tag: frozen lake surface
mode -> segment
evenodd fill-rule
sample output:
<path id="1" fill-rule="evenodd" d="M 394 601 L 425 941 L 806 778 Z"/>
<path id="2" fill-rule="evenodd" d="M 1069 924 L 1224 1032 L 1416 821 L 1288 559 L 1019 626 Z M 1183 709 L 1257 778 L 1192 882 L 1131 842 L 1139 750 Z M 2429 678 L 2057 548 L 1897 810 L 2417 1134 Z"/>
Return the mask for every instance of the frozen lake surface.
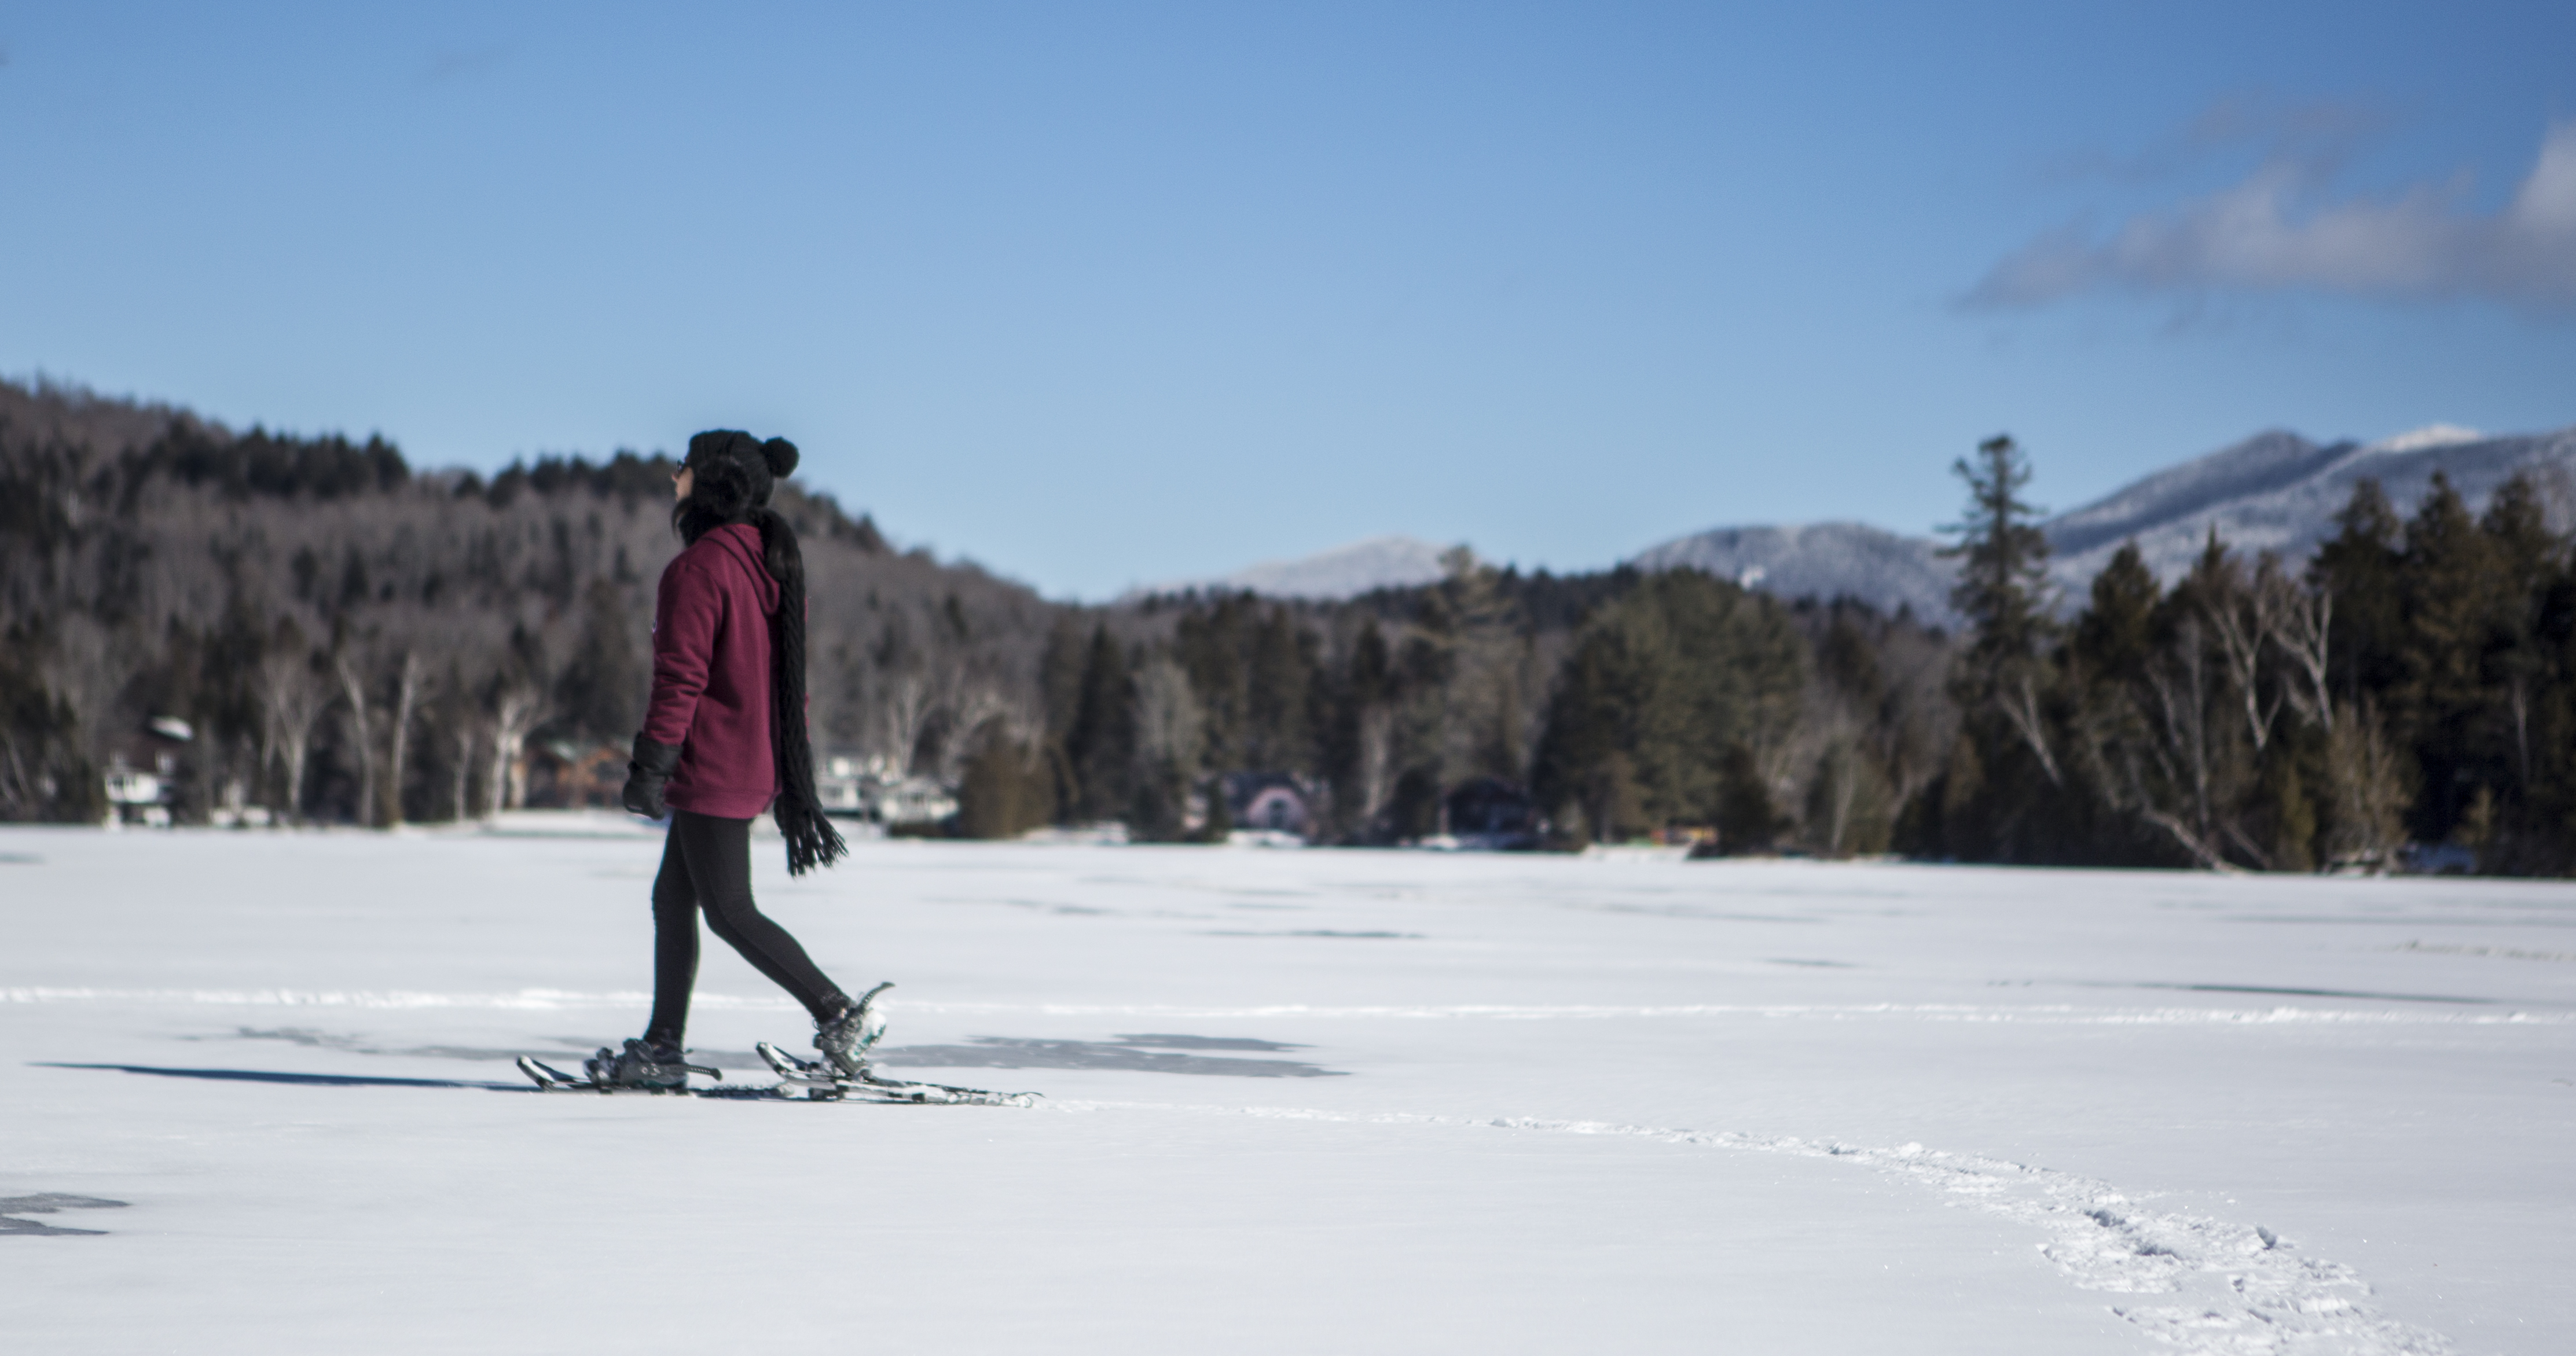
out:
<path id="1" fill-rule="evenodd" d="M 760 899 L 846 988 L 896 979 L 887 1065 L 924 1078 L 1045 1094 L 1038 1108 L 817 1105 L 518 1092 L 512 1054 L 567 1059 L 640 1030 L 648 1003 L 653 838 L 15 831 L 0 846 L 0 1347 L 30 1351 L 704 1352 L 734 1347 L 1140 1352 L 2576 1352 L 2566 1224 L 2576 1196 L 2576 890 L 2565 885 L 1228 849 L 869 843 L 833 871 L 791 882 L 775 842 L 756 843 Z M 735 1080 L 755 1079 L 753 1042 L 807 1043 L 805 1017 L 710 937 L 690 1043 Z"/>

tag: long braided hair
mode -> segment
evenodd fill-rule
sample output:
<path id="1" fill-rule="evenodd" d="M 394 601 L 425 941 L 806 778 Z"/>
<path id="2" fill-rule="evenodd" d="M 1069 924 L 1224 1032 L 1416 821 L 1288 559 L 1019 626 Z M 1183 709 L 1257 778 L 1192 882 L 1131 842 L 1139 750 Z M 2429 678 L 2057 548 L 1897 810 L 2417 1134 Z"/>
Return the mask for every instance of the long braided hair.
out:
<path id="1" fill-rule="evenodd" d="M 846 844 L 819 807 L 806 714 L 806 587 L 800 546 L 790 523 L 769 505 L 776 483 L 793 472 L 799 461 L 798 448 L 782 437 L 763 442 L 740 430 L 713 430 L 692 436 L 684 464 L 694 475 L 691 495 L 674 506 L 673 523 L 685 543 L 692 544 L 715 527 L 737 523 L 753 524 L 761 535 L 764 567 L 780 589 L 779 605 L 771 617 L 771 737 L 780 790 L 772 814 L 786 841 L 789 869 L 795 876 L 846 854 Z"/>

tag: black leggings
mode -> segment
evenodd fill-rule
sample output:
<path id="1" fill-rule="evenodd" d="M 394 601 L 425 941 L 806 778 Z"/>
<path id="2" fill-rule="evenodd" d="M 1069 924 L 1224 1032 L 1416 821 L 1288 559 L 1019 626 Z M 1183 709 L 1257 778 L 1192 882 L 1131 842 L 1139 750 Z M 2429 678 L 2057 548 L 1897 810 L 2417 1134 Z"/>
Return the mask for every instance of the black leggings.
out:
<path id="1" fill-rule="evenodd" d="M 845 995 L 813 964 L 795 938 L 756 908 L 750 888 L 749 820 L 716 818 L 673 809 L 662 863 L 651 894 L 655 921 L 655 1003 L 645 1039 L 677 1045 L 682 1042 L 698 958 L 697 914 L 703 907 L 709 927 L 763 974 L 789 992 L 821 1023 L 849 1003 Z"/>

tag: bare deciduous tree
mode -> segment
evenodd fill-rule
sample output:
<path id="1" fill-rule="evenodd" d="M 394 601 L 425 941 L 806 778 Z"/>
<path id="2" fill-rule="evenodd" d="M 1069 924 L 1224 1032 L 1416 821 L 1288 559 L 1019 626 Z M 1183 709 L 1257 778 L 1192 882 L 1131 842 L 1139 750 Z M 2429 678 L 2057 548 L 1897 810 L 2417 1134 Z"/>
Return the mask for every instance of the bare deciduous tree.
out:
<path id="1" fill-rule="evenodd" d="M 1138 757 L 1149 767 L 1169 766 L 1194 771 L 1201 758 L 1205 717 L 1186 673 L 1171 659 L 1159 656 L 1137 672 L 1135 701 Z"/>
<path id="2" fill-rule="evenodd" d="M 58 618 L 42 671 L 48 685 L 71 705 L 78 735 L 89 758 L 103 767 L 108 761 L 111 748 L 124 731 L 118 728 L 117 697 L 136 665 L 129 637 L 87 615 L 76 614 Z"/>
<path id="3" fill-rule="evenodd" d="M 878 712 L 882 743 L 881 752 L 897 770 L 907 772 L 935 708 L 932 683 L 928 675 L 917 668 L 881 676 Z"/>
<path id="4" fill-rule="evenodd" d="M 2162 792 L 2132 771 L 2136 783 L 2135 808 L 2147 821 L 2164 830 L 2198 862 L 2213 869 L 2228 869 L 2214 826 L 2216 760 L 2210 719 L 2209 666 L 2205 634 L 2199 618 L 2187 618 L 2178 626 L 2174 647 L 2150 664 L 2145 685 L 2149 700 L 2144 712 L 2151 735 L 2147 745 L 2157 766 Z"/>
<path id="5" fill-rule="evenodd" d="M 2327 839 L 2329 861 L 2350 865 L 2387 867 L 2404 839 L 2403 815 L 2410 799 L 2397 754 L 2376 713 L 2366 701 L 2357 707 L 2346 705 L 2337 718 L 2328 741 L 2327 757 L 2332 783 Z"/>
<path id="6" fill-rule="evenodd" d="M 352 745 L 359 762 L 359 786 L 357 821 L 361 827 L 374 827 L 377 784 L 373 737 L 363 676 L 357 663 L 346 649 L 334 656 L 334 666 L 346 705 Z"/>
<path id="7" fill-rule="evenodd" d="M 283 804 L 277 808 L 287 819 L 302 820 L 302 791 L 314 727 L 330 699 L 328 688 L 314 669 L 309 655 L 274 648 L 263 658 L 261 670 L 262 767 L 269 766 L 272 759 L 283 764 Z"/>
<path id="8" fill-rule="evenodd" d="M 2289 655 L 2298 675 L 2285 690 L 2295 711 L 2331 734 L 2335 710 L 2329 694 L 2329 666 L 2334 596 L 2330 587 L 2303 588 L 2285 577 L 2273 575 L 2276 596 L 2273 607 L 2279 624 L 2274 636 L 2277 644 Z"/>
<path id="9" fill-rule="evenodd" d="M 416 651 L 407 648 L 403 654 L 397 676 L 395 701 L 390 716 L 388 774 L 385 821 L 388 827 L 398 827 L 403 823 L 402 794 L 408 749 L 408 735 L 419 686 L 421 667 Z"/>
<path id="10" fill-rule="evenodd" d="M 522 807 L 526 791 L 522 760 L 527 737 L 544 718 L 538 692 L 533 684 L 522 680 L 505 680 L 499 683 L 493 699 L 493 727 L 487 813 L 495 814 Z"/>
<path id="11" fill-rule="evenodd" d="M 2262 664 L 2266 651 L 2281 641 L 2291 613 L 2299 610 L 2296 586 L 2283 576 L 2277 557 L 2265 553 L 2250 587 L 2244 586 L 2233 565 L 2211 577 L 2213 592 L 2202 599 L 2202 616 L 2217 639 L 2227 671 L 2228 684 L 2242 711 L 2249 737 L 2258 756 L 2267 745 L 2286 691 L 2277 691 L 2267 704 L 2261 679 Z"/>
<path id="12" fill-rule="evenodd" d="M 1362 711 L 1357 720 L 1357 784 L 1360 802 L 1356 809 L 1355 822 L 1365 825 L 1374 820 L 1388 806 L 1396 779 L 1395 762 L 1396 713 L 1390 706 L 1374 703 Z"/>
<path id="13" fill-rule="evenodd" d="M 2045 720 L 2040 705 L 2036 674 L 2028 663 L 2013 665 L 2017 671 L 1997 683 L 1994 694 L 1995 703 L 2017 734 L 2038 759 L 2052 785 L 2063 785 L 2063 779 L 2048 739 Z"/>

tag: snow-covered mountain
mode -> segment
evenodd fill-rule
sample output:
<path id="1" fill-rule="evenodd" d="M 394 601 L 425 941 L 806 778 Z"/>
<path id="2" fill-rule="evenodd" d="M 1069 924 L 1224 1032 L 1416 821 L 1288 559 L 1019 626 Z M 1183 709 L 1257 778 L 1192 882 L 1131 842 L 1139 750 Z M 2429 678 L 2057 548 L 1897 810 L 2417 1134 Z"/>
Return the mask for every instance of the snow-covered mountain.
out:
<path id="1" fill-rule="evenodd" d="M 2213 526 L 2223 541 L 2247 556 L 2267 550 L 2298 560 L 2335 531 L 2333 520 L 2361 478 L 2377 477 L 2402 515 L 2413 511 L 2436 471 L 2446 472 L 2475 511 L 2513 474 L 2530 471 L 2540 483 L 2556 529 L 2576 529 L 2576 426 L 2546 434 L 2490 436 L 2452 425 L 2435 425 L 2366 445 L 2347 440 L 2320 445 L 2289 431 L 2274 430 L 2147 476 L 2042 523 L 2053 545 L 2052 574 L 2066 607 L 2079 606 L 2091 580 L 2123 542 L 2136 539 L 2150 567 L 2169 583 L 2188 570 Z M 1801 525 L 1720 527 L 1662 543 L 1630 559 L 1640 569 L 1695 567 L 1786 598 L 1851 596 L 1890 612 L 1905 606 L 1927 621 L 1956 624 L 1948 602 L 1956 565 L 1936 554 L 1943 543 L 1849 521 Z M 1137 591 L 1141 594 L 1215 588 L 1248 590 L 1274 597 L 1345 599 L 1376 589 L 1428 583 L 1443 578 L 1442 546 L 1403 536 L 1384 536 L 1297 559 L 1259 564 L 1220 578 L 1172 582 Z"/>
<path id="2" fill-rule="evenodd" d="M 2368 445 L 2341 442 L 2318 447 L 2291 433 L 2271 432 L 2150 477 L 2046 523 L 2056 555 L 2054 574 L 2068 588 L 2082 589 L 2125 540 L 2135 537 L 2150 567 L 2169 581 L 2187 570 L 2213 527 L 2222 541 L 2248 555 L 2269 549 L 2293 561 L 2304 557 L 2336 531 L 2333 519 L 2363 478 L 2376 478 L 2402 514 L 2413 511 L 2436 472 L 2445 472 L 2473 509 L 2482 509 L 2495 490 L 2517 473 L 2529 472 L 2538 480 L 2556 527 L 2566 530 L 2576 491 L 2576 427 L 2545 434 L 2486 437 L 2464 429 L 2436 426 Z"/>
<path id="3" fill-rule="evenodd" d="M 2271 431 L 2141 479 L 2042 523 L 2053 547 L 2052 574 L 2069 606 L 2078 605 L 2092 578 L 2125 541 L 2136 539 L 2150 567 L 2169 582 L 2186 572 L 2214 527 L 2222 541 L 2248 555 L 2269 549 L 2296 561 L 2336 531 L 2333 520 L 2361 478 L 2377 478 L 2402 515 L 2419 502 L 2436 470 L 2445 473 L 2476 510 L 2513 474 L 2529 471 L 2540 483 L 2556 529 L 2576 527 L 2576 427 L 2537 435 L 2488 436 L 2450 425 L 2436 425 L 2367 445 L 2346 441 L 2320 445 L 2287 431 Z M 1941 543 L 1846 522 L 1798 527 L 1735 527 L 1710 530 L 1659 545 L 1633 558 L 1640 567 L 1696 566 L 1787 597 L 1848 595 L 1891 611 L 1904 604 L 1926 619 L 1955 620 L 1946 599 L 1956 566 L 1935 554 Z"/>
<path id="4" fill-rule="evenodd" d="M 1140 588 L 1136 594 L 1170 594 L 1193 590 L 1249 591 L 1272 597 L 1329 600 L 1349 599 L 1379 588 L 1411 586 L 1438 581 L 1446 574 L 1440 558 L 1449 548 L 1402 535 L 1388 535 L 1355 542 L 1301 558 L 1260 563 L 1218 578 L 1175 581 Z"/>
<path id="5" fill-rule="evenodd" d="M 1952 621 L 1948 595 L 1956 575 L 1952 563 L 1935 556 L 1939 543 L 1849 521 L 1805 525 L 1720 528 L 1665 543 L 1635 556 L 1632 563 L 1647 570 L 1693 567 L 1785 598 L 1855 596 L 1891 612 L 1906 605 L 1921 619 Z"/>

